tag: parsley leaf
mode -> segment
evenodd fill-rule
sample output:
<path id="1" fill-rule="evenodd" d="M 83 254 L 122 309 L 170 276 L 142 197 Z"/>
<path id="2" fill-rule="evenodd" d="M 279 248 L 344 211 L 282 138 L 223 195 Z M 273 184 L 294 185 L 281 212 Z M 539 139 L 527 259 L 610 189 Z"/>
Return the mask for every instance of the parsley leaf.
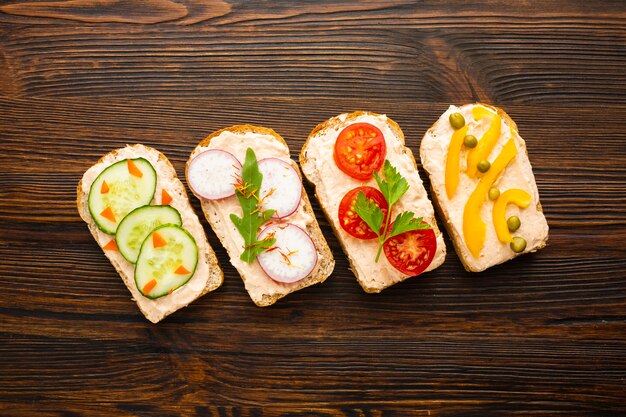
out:
<path id="1" fill-rule="evenodd" d="M 239 232 L 242 236 L 244 240 L 244 250 L 240 256 L 242 260 L 248 263 L 252 263 L 260 253 L 272 247 L 276 240 L 273 236 L 268 236 L 262 240 L 257 240 L 257 236 L 260 226 L 269 220 L 274 213 L 274 210 L 262 210 L 259 206 L 259 196 L 257 195 L 261 187 L 263 177 L 258 168 L 258 163 L 254 151 L 249 147 L 246 152 L 246 157 L 241 172 L 241 176 L 236 185 L 236 194 L 242 209 L 242 218 L 231 212 L 230 218 Z"/>
<path id="2" fill-rule="evenodd" d="M 392 166 L 389 160 L 385 160 L 384 166 L 382 171 L 385 177 L 385 181 L 380 177 L 377 172 L 374 172 L 374 176 L 381 192 L 387 201 L 390 207 L 394 205 L 406 192 L 409 188 L 408 182 L 398 172 L 395 167 Z"/>
<path id="3" fill-rule="evenodd" d="M 354 210 L 369 227 L 378 234 L 383 225 L 384 215 L 379 206 L 371 199 L 367 198 L 363 192 L 359 192 L 355 200 Z"/>
<path id="4" fill-rule="evenodd" d="M 422 217 L 414 218 L 414 213 L 409 211 L 405 211 L 405 212 L 398 214 L 392 226 L 392 228 L 388 235 L 387 234 L 386 240 L 403 233 L 415 230 L 421 230 L 430 229 L 430 226 L 424 222 Z"/>
<path id="5" fill-rule="evenodd" d="M 384 179 L 376 172 L 373 173 L 375 179 L 381 192 L 385 198 L 388 204 L 388 210 L 386 219 L 382 211 L 374 201 L 366 197 L 364 193 L 360 192 L 356 198 L 354 207 L 355 211 L 364 222 L 378 235 L 379 241 L 379 245 L 375 260 L 375 262 L 378 262 L 384 243 L 388 240 L 393 237 L 409 231 L 418 230 L 431 229 L 430 225 L 424 222 L 422 217 L 416 218 L 414 212 L 406 211 L 398 214 L 395 219 L 392 226 L 391 231 L 388 232 L 391 216 L 391 212 L 392 208 L 409 189 L 409 185 L 405 178 L 393 167 L 389 161 L 386 159 L 382 171 Z"/>

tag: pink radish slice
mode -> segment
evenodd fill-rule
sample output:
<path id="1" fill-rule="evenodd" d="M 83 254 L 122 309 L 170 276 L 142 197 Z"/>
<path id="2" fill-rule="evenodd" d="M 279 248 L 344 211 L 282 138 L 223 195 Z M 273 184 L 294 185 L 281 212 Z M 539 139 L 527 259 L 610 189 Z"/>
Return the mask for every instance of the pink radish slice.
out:
<path id="1" fill-rule="evenodd" d="M 262 269 L 269 277 L 275 281 L 285 283 L 291 283 L 296 282 L 308 276 L 314 269 L 318 258 L 317 251 L 314 243 L 308 234 L 302 228 L 290 223 L 277 223 L 267 227 L 258 235 L 259 241 L 272 233 L 276 239 L 274 246 L 268 250 L 260 254 L 257 258 Z"/>
<path id="2" fill-rule="evenodd" d="M 205 199 L 214 200 L 225 198 L 235 194 L 235 186 L 236 178 L 241 175 L 241 164 L 235 156 L 226 151 L 216 149 L 212 149 L 203 152 L 195 157 L 189 164 L 188 173 L 188 182 L 194 193 Z"/>
<path id="3" fill-rule="evenodd" d="M 259 195 L 262 203 L 263 209 L 275 209 L 274 218 L 283 218 L 292 214 L 297 210 L 301 199 L 302 189 L 302 185 L 300 177 L 291 164 L 277 158 L 265 158 L 258 161 L 259 170 L 262 174 L 263 178 Z"/>

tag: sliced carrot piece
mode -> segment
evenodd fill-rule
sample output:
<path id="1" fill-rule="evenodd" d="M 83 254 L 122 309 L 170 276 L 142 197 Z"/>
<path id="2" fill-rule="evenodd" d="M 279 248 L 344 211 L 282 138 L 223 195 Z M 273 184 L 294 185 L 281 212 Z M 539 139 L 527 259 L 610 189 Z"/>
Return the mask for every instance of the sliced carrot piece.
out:
<path id="1" fill-rule="evenodd" d="M 172 198 L 168 192 L 164 189 L 162 189 L 162 205 L 168 205 L 172 202 Z"/>
<path id="2" fill-rule="evenodd" d="M 115 215 L 114 214 L 110 207 L 106 207 L 100 214 L 100 215 L 109 220 L 115 223 L 116 221 Z"/>
<path id="3" fill-rule="evenodd" d="M 188 270 L 182 265 L 181 265 L 175 270 L 175 274 L 179 274 L 184 275 L 191 273 L 192 272 Z"/>
<path id="4" fill-rule="evenodd" d="M 167 244 L 166 240 L 158 233 L 157 232 L 153 232 L 152 236 L 153 242 L 153 247 L 156 248 L 164 246 Z"/>
<path id="5" fill-rule="evenodd" d="M 142 292 L 145 294 L 148 294 L 157 284 L 157 283 L 156 279 L 153 279 L 147 283 L 143 288 Z"/>
<path id="6" fill-rule="evenodd" d="M 103 182 L 101 186 L 101 191 L 100 189 L 101 194 L 103 194 L 108 193 L 110 189 L 106 181 L 103 181 Z"/>
<path id="7" fill-rule="evenodd" d="M 141 178 L 143 175 L 142 171 L 140 170 L 132 160 L 128 159 L 127 162 L 128 170 L 131 175 Z"/>
<path id="8" fill-rule="evenodd" d="M 112 239 L 102 248 L 105 250 L 110 250 L 117 251 L 118 249 L 116 242 L 114 239 Z"/>

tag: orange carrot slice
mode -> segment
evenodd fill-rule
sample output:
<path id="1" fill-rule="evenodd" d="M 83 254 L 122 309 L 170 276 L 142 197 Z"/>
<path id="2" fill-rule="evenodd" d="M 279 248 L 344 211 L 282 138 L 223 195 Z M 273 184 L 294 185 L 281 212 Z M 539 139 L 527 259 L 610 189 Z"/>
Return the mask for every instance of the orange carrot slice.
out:
<path id="1" fill-rule="evenodd" d="M 149 292 L 152 291 L 157 284 L 157 283 L 156 279 L 153 279 L 147 283 L 143 288 L 142 292 L 145 294 L 151 293 Z"/>
<path id="2" fill-rule="evenodd" d="M 102 248 L 105 250 L 110 250 L 117 251 L 118 249 L 116 242 L 114 239 L 112 239 Z"/>
<path id="3" fill-rule="evenodd" d="M 168 205 L 172 202 L 172 198 L 168 192 L 164 189 L 162 189 L 162 205 Z"/>
<path id="4" fill-rule="evenodd" d="M 175 270 L 175 274 L 179 274 L 184 275 L 191 273 L 192 272 L 188 270 L 182 265 L 181 265 Z"/>
<path id="5" fill-rule="evenodd" d="M 106 181 L 103 181 L 103 182 L 101 186 L 101 191 L 100 189 L 101 194 L 103 194 L 108 193 L 110 189 Z"/>
<path id="6" fill-rule="evenodd" d="M 106 207 L 100 214 L 101 216 L 115 223 L 116 221 L 115 215 L 114 214 L 110 207 Z"/>
<path id="7" fill-rule="evenodd" d="M 128 170 L 130 174 L 139 178 L 141 178 L 143 175 L 142 171 L 140 170 L 132 160 L 128 159 L 127 162 Z"/>
<path id="8" fill-rule="evenodd" d="M 157 232 L 153 232 L 152 236 L 153 242 L 153 247 L 156 248 L 164 246 L 167 244 L 166 240 L 158 233 Z"/>

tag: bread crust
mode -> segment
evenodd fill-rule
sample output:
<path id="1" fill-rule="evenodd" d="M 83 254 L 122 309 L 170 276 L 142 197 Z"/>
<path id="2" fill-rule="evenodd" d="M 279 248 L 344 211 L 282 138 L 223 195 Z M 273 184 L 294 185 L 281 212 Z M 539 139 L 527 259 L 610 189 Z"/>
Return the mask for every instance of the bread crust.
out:
<path id="1" fill-rule="evenodd" d="M 335 116 L 317 125 L 309 135 L 303 146 L 299 155 L 300 166 L 305 167 L 308 163 L 309 159 L 307 155 L 308 150 L 311 140 L 324 131 L 329 130 L 341 125 L 347 125 L 363 116 L 371 116 L 378 117 L 380 114 L 366 111 L 356 111 L 348 114 L 343 120 L 340 116 Z M 405 140 L 404 133 L 396 122 L 387 117 L 387 123 L 397 138 L 402 144 L 404 153 L 409 155 L 414 169 L 418 173 L 417 163 L 413 153 L 405 145 Z M 329 213 L 327 206 L 317 191 L 319 179 L 307 177 L 305 169 L 305 175 L 308 181 L 315 186 L 315 195 L 336 236 L 341 236 L 340 232 L 332 219 L 334 214 Z M 369 286 L 366 280 L 359 276 L 355 261 L 351 256 L 347 256 L 350 267 L 364 291 L 368 293 L 379 293 L 389 286 Z M 345 254 L 349 253 L 349 250 L 342 238 L 338 240 Z M 440 233 L 436 227 L 437 234 Z M 444 248 L 444 257 L 445 255 L 445 246 Z"/>
<path id="2" fill-rule="evenodd" d="M 312 285 L 324 282 L 333 271 L 335 263 L 332 253 L 315 218 L 306 190 L 302 187 L 303 208 L 314 220 L 306 226 L 306 231 L 313 241 L 319 253 L 318 263 L 312 273 L 307 277 L 291 285 L 285 287 L 285 291 L 274 294 L 263 293 L 260 298 L 256 298 L 249 293 L 252 300 L 257 306 L 262 307 L 270 306 L 280 299 L 291 293 Z M 195 153 L 202 147 L 208 147 L 212 140 L 225 132 L 244 135 L 248 133 L 271 136 L 289 151 L 289 147 L 284 139 L 272 129 L 248 124 L 244 124 L 224 128 L 210 134 L 197 145 L 186 164 L 186 175 L 188 179 L 188 169 Z M 222 242 L 223 246 L 227 247 L 218 232 L 219 226 L 210 215 L 206 201 L 196 195 L 200 199 L 205 217 Z M 290 160 L 292 166 L 302 181 L 302 175 L 298 166 L 294 161 Z M 239 270 L 240 275 L 245 285 L 248 278 L 245 273 Z M 240 253 L 228 253 L 231 258 L 240 256 Z"/>
<path id="3" fill-rule="evenodd" d="M 432 198 L 439 216 L 443 221 L 445 227 L 450 237 L 456 252 L 465 270 L 469 272 L 480 272 L 491 267 L 508 261 L 522 254 L 518 254 L 512 253 L 511 258 L 489 265 L 485 268 L 474 268 L 468 262 L 468 256 L 463 255 L 468 252 L 461 236 L 456 231 L 450 218 L 446 216 L 441 203 L 440 195 L 445 191 L 439 189 L 433 180 L 432 175 L 428 170 L 423 162 L 426 151 L 423 149 L 424 139 L 435 127 L 439 120 L 439 118 L 425 133 L 420 146 L 420 156 L 422 160 L 422 164 L 428 175 L 431 184 Z M 519 134 L 518 127 L 511 117 L 502 109 L 489 104 L 476 102 L 468 105 L 475 106 L 482 106 L 492 110 L 498 114 L 511 128 L 514 133 L 519 139 L 523 140 Z M 548 235 L 535 249 L 529 252 L 534 252 L 541 249 L 547 245 Z M 538 200 L 536 206 L 537 212 L 543 212 L 541 204 Z M 525 147 L 525 156 L 528 160 L 528 154 Z"/>
<path id="4" fill-rule="evenodd" d="M 184 307 L 209 292 L 218 288 L 223 283 L 223 273 L 218 263 L 214 252 L 207 240 L 201 225 L 191 206 L 184 186 L 177 177 L 175 169 L 165 155 L 153 148 L 139 144 L 134 144 L 126 147 L 113 150 L 100 158 L 90 169 L 109 160 L 110 164 L 103 165 L 99 173 L 116 161 L 126 159 L 120 154 L 132 151 L 134 157 L 146 157 L 151 154 L 156 156 L 159 162 L 163 164 L 165 168 L 159 169 L 153 164 L 159 178 L 166 178 L 173 182 L 177 194 L 187 202 L 187 207 L 176 207 L 184 218 L 186 216 L 196 223 L 197 229 L 202 236 L 194 235 L 195 240 L 202 239 L 202 243 L 206 250 L 198 253 L 199 258 L 198 262 L 207 262 L 209 274 L 206 276 L 204 286 L 192 299 L 180 300 L 180 290 L 159 299 L 151 300 L 141 295 L 137 290 L 133 276 L 129 276 L 124 269 L 124 263 L 129 264 L 119 256 L 113 256 L 106 251 L 102 250 L 114 267 L 131 293 L 140 310 L 149 321 L 156 323 L 167 316 Z M 86 222 L 93 237 L 98 243 L 98 234 L 102 233 L 92 218 L 88 208 L 88 192 L 84 191 L 83 182 L 89 169 L 77 184 L 77 198 L 76 202 L 78 211 L 82 219 Z M 156 303 L 162 302 L 167 297 L 171 303 L 171 307 L 161 310 L 155 307 Z"/>

